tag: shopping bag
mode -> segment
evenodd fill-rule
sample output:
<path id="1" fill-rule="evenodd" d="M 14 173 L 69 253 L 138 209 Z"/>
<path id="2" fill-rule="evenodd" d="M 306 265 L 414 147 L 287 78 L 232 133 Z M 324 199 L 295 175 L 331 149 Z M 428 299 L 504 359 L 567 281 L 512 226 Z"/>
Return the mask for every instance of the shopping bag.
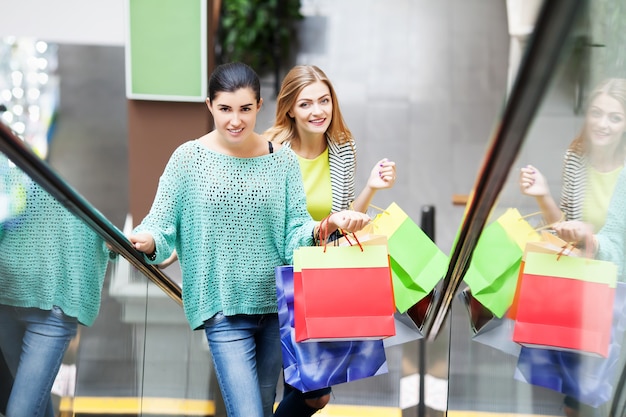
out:
<path id="1" fill-rule="evenodd" d="M 608 356 L 617 274 L 617 266 L 611 262 L 584 258 L 532 252 L 526 254 L 524 272 L 521 277 L 513 337 L 514 341 L 525 346 L 545 347 L 560 350 L 573 350 L 603 357 Z"/>
<path id="2" fill-rule="evenodd" d="M 518 356 L 522 346 L 513 341 L 513 337 L 514 321 L 506 316 L 499 318 L 472 296 L 470 288 L 465 288 L 458 295 L 463 304 L 466 308 L 468 313 L 472 341 L 488 346 L 513 356 Z"/>
<path id="3" fill-rule="evenodd" d="M 448 266 L 448 258 L 437 246 L 421 229 L 396 203 L 392 203 L 371 221 L 371 232 L 377 235 L 381 234 L 387 236 L 395 299 L 395 304 L 399 312 L 403 313 L 429 294 L 445 274 Z"/>
<path id="4" fill-rule="evenodd" d="M 527 242 L 539 240 L 539 235 L 517 209 L 509 208 L 495 221 L 484 228 L 473 252 L 469 267 L 463 279 L 470 288 L 474 297 L 499 318 L 505 314 L 512 304 L 516 288 L 520 265 L 524 247 Z"/>
<path id="5" fill-rule="evenodd" d="M 425 297 L 409 308 L 403 313 L 396 311 L 394 317 L 396 335 L 384 339 L 384 346 L 387 348 L 417 340 L 423 338 L 422 330 L 424 326 L 426 317 L 428 313 L 432 308 L 437 292 L 435 288 Z M 379 235 L 371 233 L 372 229 L 366 228 L 358 232 L 348 235 L 342 237 L 336 242 L 340 246 L 350 246 L 355 244 L 355 238 L 362 245 L 387 245 L 388 241 L 386 235 Z"/>
<path id="6" fill-rule="evenodd" d="M 531 252 L 535 252 L 553 254 L 565 256 L 573 256 L 578 257 L 582 256 L 581 251 L 570 243 L 567 242 L 557 236 L 545 231 L 541 231 L 540 236 L 541 236 L 540 241 L 533 241 L 527 243 L 523 253 L 518 274 L 518 277 L 513 301 L 506 315 L 509 318 L 514 320 L 516 315 L 519 302 L 518 298 L 519 290 L 521 283 L 521 277 L 524 271 L 525 261 L 527 253 Z"/>
<path id="7" fill-rule="evenodd" d="M 593 407 L 598 407 L 612 398 L 617 372 L 620 367 L 620 353 L 626 327 L 626 284 L 617 282 L 613 312 L 609 350 L 606 358 L 592 356 L 576 352 L 526 347 L 522 347 L 514 376 L 516 380 L 557 391 L 574 398 L 583 403 Z"/>
<path id="8" fill-rule="evenodd" d="M 356 341 L 317 342 L 299 343 L 295 341 L 293 266 L 282 266 L 275 269 L 277 296 L 283 367 L 285 382 L 303 392 L 319 389 L 387 373 L 388 371 L 384 347 L 382 340 Z"/>
<path id="9" fill-rule="evenodd" d="M 328 246 L 301 247 L 294 252 L 294 270 L 295 324 L 297 341 L 355 340 L 381 339 L 395 335 L 394 316 L 394 298 L 387 247 L 382 245 Z"/>
<path id="10" fill-rule="evenodd" d="M 439 295 L 436 287 L 425 297 L 412 306 L 404 313 L 397 311 L 394 315 L 396 335 L 390 337 L 383 340 L 385 348 L 387 348 L 421 339 L 424 337 L 423 330 L 425 324 L 426 318 L 430 315 L 434 305 Z"/>
<path id="11" fill-rule="evenodd" d="M 367 227 L 365 229 L 348 235 L 344 235 L 338 239 L 336 245 L 339 246 L 353 246 L 358 239 L 359 244 L 366 245 L 381 245 L 388 246 L 388 241 L 387 236 L 380 234 L 375 234 L 370 232 L 371 228 Z"/>

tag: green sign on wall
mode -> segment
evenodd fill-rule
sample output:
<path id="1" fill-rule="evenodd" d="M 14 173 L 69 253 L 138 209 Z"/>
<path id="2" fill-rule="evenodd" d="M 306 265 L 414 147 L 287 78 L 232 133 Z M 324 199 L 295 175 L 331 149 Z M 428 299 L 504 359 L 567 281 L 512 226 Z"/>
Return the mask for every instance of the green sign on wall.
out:
<path id="1" fill-rule="evenodd" d="M 206 97 L 207 69 L 207 7 L 206 0 L 127 0 L 126 80 L 126 94 L 129 99 L 172 101 L 204 101 Z"/>

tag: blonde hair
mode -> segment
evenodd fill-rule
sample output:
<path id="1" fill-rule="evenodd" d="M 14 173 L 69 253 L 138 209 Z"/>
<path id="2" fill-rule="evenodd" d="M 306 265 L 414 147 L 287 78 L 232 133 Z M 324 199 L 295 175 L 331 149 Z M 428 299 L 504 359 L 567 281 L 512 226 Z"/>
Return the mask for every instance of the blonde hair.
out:
<path id="1" fill-rule="evenodd" d="M 589 95 L 587 102 L 587 112 L 589 107 L 598 96 L 605 94 L 619 102 L 626 114 L 626 79 L 620 78 L 609 78 L 600 83 Z M 579 134 L 570 144 L 569 149 L 581 156 L 586 154 L 589 150 L 589 143 L 586 134 L 587 122 L 585 118 L 585 122 Z M 622 136 L 622 146 L 618 148 L 622 158 L 626 158 L 626 138 Z"/>
<path id="2" fill-rule="evenodd" d="M 328 86 L 330 92 L 332 104 L 332 120 L 325 134 L 329 140 L 337 144 L 343 144 L 352 140 L 352 134 L 348 128 L 341 113 L 337 97 L 331 82 L 324 72 L 316 66 L 310 65 L 299 65 L 292 68 L 287 74 L 283 80 L 280 91 L 277 98 L 276 113 L 274 124 L 271 128 L 267 129 L 264 134 L 268 140 L 280 143 L 289 142 L 298 138 L 295 120 L 288 114 L 295 104 L 300 92 L 306 87 L 316 82 L 320 81 L 324 83 Z"/>

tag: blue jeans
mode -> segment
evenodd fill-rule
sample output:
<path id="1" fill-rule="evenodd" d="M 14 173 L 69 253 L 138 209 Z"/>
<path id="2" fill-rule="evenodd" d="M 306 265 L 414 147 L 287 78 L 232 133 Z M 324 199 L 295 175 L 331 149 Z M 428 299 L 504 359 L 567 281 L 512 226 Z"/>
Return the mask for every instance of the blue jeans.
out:
<path id="1" fill-rule="evenodd" d="M 0 305 L 0 348 L 8 366 L 14 377 L 13 385 L 7 406 L 7 417 L 55 417 L 51 397 L 51 389 L 68 346 L 77 331 L 77 320 L 64 314 L 60 308 L 55 306 L 52 310 L 43 310 L 36 308 L 25 308 Z"/>
<path id="2" fill-rule="evenodd" d="M 217 378 L 227 412 L 228 417 L 272 417 L 277 384 L 282 364 L 279 328 L 277 314 L 225 316 L 220 312 L 205 322 L 205 331 L 210 349 Z"/>

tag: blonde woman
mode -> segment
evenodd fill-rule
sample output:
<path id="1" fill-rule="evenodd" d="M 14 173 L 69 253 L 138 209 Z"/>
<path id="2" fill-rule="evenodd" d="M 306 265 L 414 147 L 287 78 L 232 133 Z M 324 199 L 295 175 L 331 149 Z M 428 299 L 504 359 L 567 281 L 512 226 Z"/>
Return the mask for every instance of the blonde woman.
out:
<path id="1" fill-rule="evenodd" d="M 356 149 L 355 141 L 342 116 L 336 93 L 330 80 L 320 68 L 310 65 L 300 65 L 292 68 L 285 77 L 278 95 L 275 121 L 273 126 L 264 133 L 265 137 L 274 143 L 284 144 L 292 149 L 297 156 L 302 174 L 308 211 L 315 220 L 320 220 L 332 213 L 350 208 L 365 213 L 376 192 L 381 189 L 392 188 L 396 179 L 396 167 L 394 162 L 385 158 L 377 162 L 371 171 L 364 189 L 355 197 Z M 303 393 L 285 383 L 284 396 L 275 413 L 275 417 L 292 417 L 311 416 L 329 402 L 331 387 Z M 339 236 L 336 231 L 332 238 Z"/>

